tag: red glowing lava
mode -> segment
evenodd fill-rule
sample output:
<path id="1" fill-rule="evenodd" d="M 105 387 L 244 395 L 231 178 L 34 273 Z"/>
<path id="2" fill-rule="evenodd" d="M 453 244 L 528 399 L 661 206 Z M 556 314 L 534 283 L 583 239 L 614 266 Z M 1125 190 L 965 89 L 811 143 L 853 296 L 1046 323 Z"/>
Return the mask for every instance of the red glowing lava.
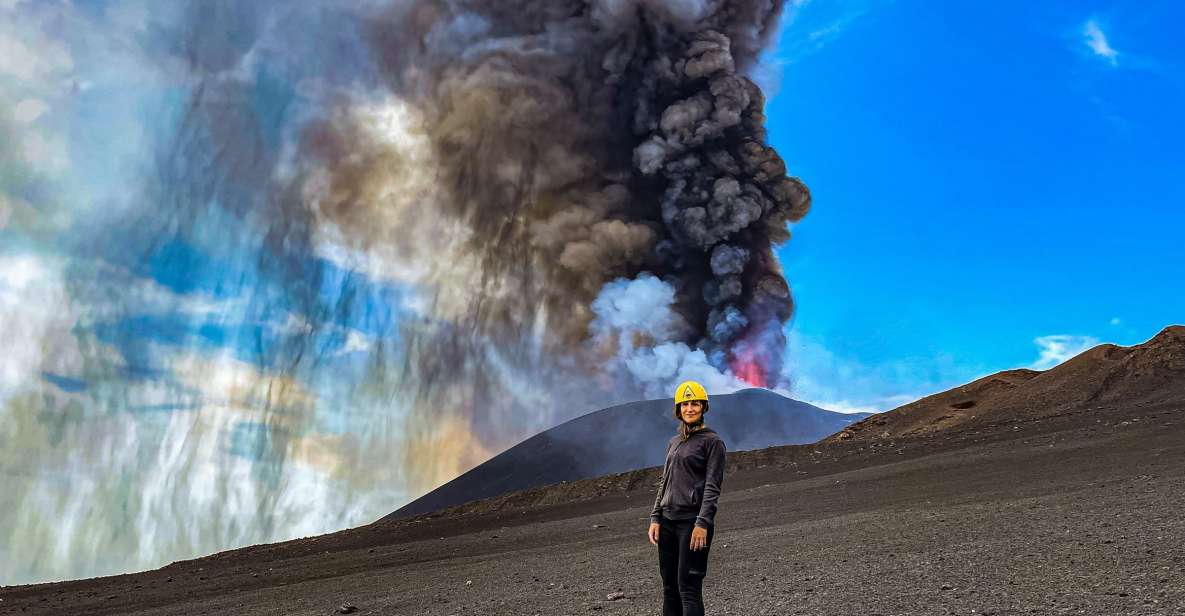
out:
<path id="1" fill-rule="evenodd" d="M 749 384 L 758 387 L 767 387 L 769 383 L 765 368 L 759 361 L 756 353 L 747 349 L 737 352 L 731 363 L 730 368 L 735 376 Z"/>

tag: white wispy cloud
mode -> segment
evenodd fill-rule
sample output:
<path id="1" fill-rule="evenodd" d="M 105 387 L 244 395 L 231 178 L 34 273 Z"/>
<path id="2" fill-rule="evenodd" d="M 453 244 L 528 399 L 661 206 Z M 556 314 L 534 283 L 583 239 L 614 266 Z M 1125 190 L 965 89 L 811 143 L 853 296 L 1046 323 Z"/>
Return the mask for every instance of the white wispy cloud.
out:
<path id="1" fill-rule="evenodd" d="M 854 400 L 826 398 L 822 399 L 802 400 L 808 403 L 828 411 L 847 414 L 866 413 L 879 413 L 894 409 L 914 401 L 923 396 L 909 395 L 899 395 L 873 399 Z M 778 391 L 789 397 L 796 397 L 790 392 Z"/>
<path id="2" fill-rule="evenodd" d="M 828 410 L 847 413 L 887 411 L 934 393 L 968 382 L 993 371 L 961 361 L 953 355 L 943 354 L 930 357 L 916 357 L 878 363 L 869 363 L 855 358 L 838 355 L 830 349 L 826 340 L 817 339 L 792 330 L 788 334 L 789 348 L 783 375 L 791 384 L 791 389 L 782 393 Z"/>
<path id="3" fill-rule="evenodd" d="M 872 0 L 845 4 L 841 7 L 829 6 L 808 15 L 803 19 L 797 19 L 807 7 L 807 2 L 800 3 L 793 7 L 788 17 L 784 19 L 780 47 L 786 50 L 781 59 L 783 63 L 791 63 L 818 51 L 844 34 L 851 26 L 882 3 Z"/>
<path id="4" fill-rule="evenodd" d="M 4 340 L 5 350 L 0 356 L 0 404 L 19 391 L 26 389 L 39 381 L 41 371 L 61 362 L 66 345 L 72 344 L 74 339 L 69 332 L 75 320 L 69 312 L 70 303 L 62 274 L 63 260 L 30 253 L 20 254 L 0 254 L 0 339 Z M 50 306 L 59 307 L 58 311 L 46 308 Z"/>
<path id="5" fill-rule="evenodd" d="M 1083 35 L 1085 44 L 1089 47 L 1094 54 L 1103 58 L 1113 66 L 1117 66 L 1118 62 L 1118 52 L 1112 47 L 1108 41 L 1105 33 L 1097 21 L 1092 19 L 1087 21 L 1083 27 Z"/>
<path id="6" fill-rule="evenodd" d="M 19 124 L 28 124 L 34 122 L 46 112 L 49 108 L 45 102 L 36 98 L 29 98 L 22 101 L 16 105 L 13 111 L 13 117 Z"/>
<path id="7" fill-rule="evenodd" d="M 373 342 L 371 338 L 354 329 L 343 328 L 346 333 L 346 339 L 343 347 L 336 352 L 335 355 L 342 355 L 355 352 L 369 352 L 373 347 Z"/>
<path id="8" fill-rule="evenodd" d="M 787 66 L 798 62 L 816 53 L 845 34 L 855 22 L 891 0 L 858 0 L 842 3 L 814 2 L 810 0 L 795 0 L 787 4 L 778 26 L 777 43 L 765 54 L 750 76 L 757 82 L 770 100 L 780 92 L 783 75 Z"/>
<path id="9" fill-rule="evenodd" d="M 1039 350 L 1039 358 L 1030 366 L 1035 369 L 1042 370 L 1051 368 L 1099 344 L 1099 340 L 1091 336 L 1085 336 L 1062 334 L 1039 336 L 1034 341 Z"/>

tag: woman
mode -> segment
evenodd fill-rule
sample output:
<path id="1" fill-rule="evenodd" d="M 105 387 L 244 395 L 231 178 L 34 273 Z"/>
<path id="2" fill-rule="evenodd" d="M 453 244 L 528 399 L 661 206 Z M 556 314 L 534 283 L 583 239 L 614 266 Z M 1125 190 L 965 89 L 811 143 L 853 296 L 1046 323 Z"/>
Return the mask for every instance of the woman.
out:
<path id="1" fill-rule="evenodd" d="M 679 432 L 668 444 L 665 464 L 651 516 L 648 539 L 659 548 L 660 573 L 663 584 L 663 616 L 703 616 L 702 583 L 707 571 L 707 560 L 713 534 L 714 520 L 724 472 L 726 447 L 722 439 L 703 423 L 709 407 L 706 391 L 698 382 L 688 381 L 679 385 L 675 394 L 674 417 L 680 421 Z"/>

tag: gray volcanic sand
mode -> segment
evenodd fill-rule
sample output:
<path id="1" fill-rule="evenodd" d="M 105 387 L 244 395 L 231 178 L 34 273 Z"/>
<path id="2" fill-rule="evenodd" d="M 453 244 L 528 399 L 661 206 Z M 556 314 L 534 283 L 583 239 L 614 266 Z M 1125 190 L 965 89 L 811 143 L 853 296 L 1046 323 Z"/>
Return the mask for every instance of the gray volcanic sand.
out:
<path id="1" fill-rule="evenodd" d="M 1014 417 L 966 430 L 895 441 L 832 443 L 730 453 L 705 586 L 707 614 L 1185 614 L 1185 405 L 1161 404 L 1067 413 L 1038 419 Z M 458 507 L 449 511 L 273 545 L 245 548 L 136 575 L 0 589 L 0 614 L 333 614 L 343 602 L 357 606 L 356 614 L 661 614 L 657 550 L 644 536 L 658 468 L 565 484 L 563 496 L 592 492 L 593 498 L 569 504 L 548 490 Z M 617 590 L 626 596 L 610 602 L 605 595 Z"/>

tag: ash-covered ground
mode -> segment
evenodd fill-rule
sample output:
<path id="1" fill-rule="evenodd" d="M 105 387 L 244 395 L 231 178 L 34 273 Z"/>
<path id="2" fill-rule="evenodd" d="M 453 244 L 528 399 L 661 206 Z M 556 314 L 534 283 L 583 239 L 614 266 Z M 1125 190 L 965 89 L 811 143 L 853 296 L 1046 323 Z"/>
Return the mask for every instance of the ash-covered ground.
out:
<path id="1" fill-rule="evenodd" d="M 977 402 L 976 421 L 878 438 L 860 435 L 813 445 L 781 447 L 730 454 L 704 592 L 709 614 L 1185 614 L 1185 418 L 1184 328 L 1171 328 L 1144 345 L 1094 354 L 1043 373 L 1044 382 L 1070 388 L 1060 397 L 1047 387 L 1048 400 L 1079 400 L 1048 413 Z M 657 467 L 526 491 L 391 523 L 378 523 L 325 536 L 235 550 L 135 575 L 0 589 L 0 614 L 321 614 L 388 614 L 660 614 L 657 551 L 645 537 Z M 902 427 L 904 408 L 885 415 L 886 425 Z"/>

